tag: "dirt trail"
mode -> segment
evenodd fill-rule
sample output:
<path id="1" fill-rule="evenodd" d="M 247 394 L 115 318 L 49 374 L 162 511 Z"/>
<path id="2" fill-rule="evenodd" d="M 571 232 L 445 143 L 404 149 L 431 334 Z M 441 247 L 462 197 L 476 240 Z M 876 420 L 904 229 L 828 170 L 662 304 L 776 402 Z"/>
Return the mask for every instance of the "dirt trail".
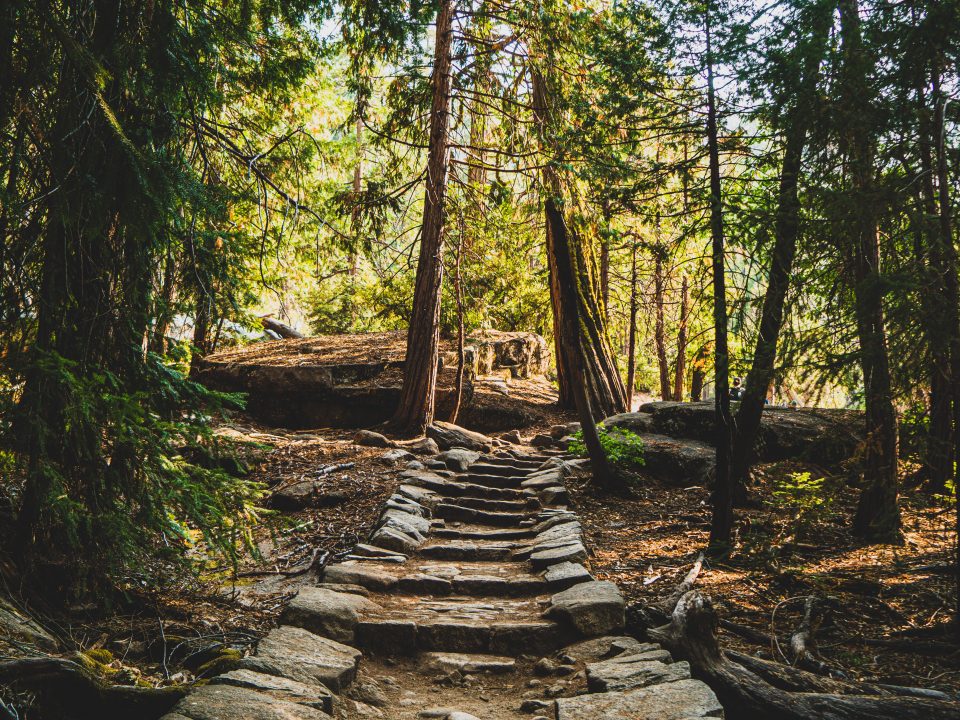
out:
<path id="1" fill-rule="evenodd" d="M 453 449 L 438 457 L 467 470 L 408 470 L 401 474 L 401 484 L 384 506 L 378 529 L 339 564 L 328 566 L 314 584 L 303 588 L 281 617 L 281 624 L 261 641 L 255 654 L 242 660 L 179 703 L 164 720 L 300 720 L 382 718 L 391 720 L 548 718 L 552 720 L 644 719 L 657 720 L 722 716 L 722 708 L 705 684 L 690 679 L 686 663 L 674 662 L 662 648 L 622 636 L 625 602 L 614 583 L 595 581 L 584 564 L 588 560 L 577 516 L 566 508 L 567 493 L 561 482 L 567 468 L 561 458 L 513 451 L 488 455 Z"/>

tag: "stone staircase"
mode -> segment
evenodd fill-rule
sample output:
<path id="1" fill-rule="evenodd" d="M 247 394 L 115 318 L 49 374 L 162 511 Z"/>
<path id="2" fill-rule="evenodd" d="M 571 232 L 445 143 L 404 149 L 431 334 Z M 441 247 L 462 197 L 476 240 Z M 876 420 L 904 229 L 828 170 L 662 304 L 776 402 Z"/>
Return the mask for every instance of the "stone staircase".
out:
<path id="1" fill-rule="evenodd" d="M 623 636 L 624 601 L 615 584 L 595 580 L 586 568 L 587 554 L 577 516 L 567 508 L 567 493 L 561 482 L 567 466 L 560 456 L 502 452 L 483 456 L 458 475 L 449 470 L 406 470 L 396 493 L 385 503 L 380 523 L 367 544 L 359 544 L 343 561 L 327 567 L 315 585 L 303 588 L 283 613 L 280 626 L 261 640 L 255 653 L 184 698 L 164 720 L 305 720 L 336 718 L 483 720 L 534 718 L 556 720 L 675 720 L 723 716 L 718 700 L 706 685 L 690 678 L 688 664 L 673 661 L 664 649 Z"/>

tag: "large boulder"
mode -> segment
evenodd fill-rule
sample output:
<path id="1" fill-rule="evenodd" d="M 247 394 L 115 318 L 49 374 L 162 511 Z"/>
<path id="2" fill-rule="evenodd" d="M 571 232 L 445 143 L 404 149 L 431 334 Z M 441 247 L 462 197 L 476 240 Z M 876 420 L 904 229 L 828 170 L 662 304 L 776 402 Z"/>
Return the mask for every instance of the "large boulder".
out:
<path id="1" fill-rule="evenodd" d="M 765 463 L 789 459 L 810 459 L 824 466 L 834 466 L 852 456 L 863 439 L 863 415 L 857 411 L 814 408 L 788 408 L 766 407 L 763 412 L 757 445 L 758 458 Z M 712 444 L 715 436 L 715 409 L 712 401 L 696 402 L 661 401 L 642 404 L 638 412 L 617 414 L 603 421 L 604 426 L 624 428 L 641 435 L 654 434 Z M 731 408 L 735 414 L 738 404 L 734 402 Z"/>
<path id="2" fill-rule="evenodd" d="M 484 375 L 500 369 L 509 370 L 513 377 L 528 377 L 536 375 L 545 375 L 549 369 L 550 357 L 550 349 L 544 338 L 535 333 L 502 332 L 491 330 L 478 330 L 469 335 L 468 345 L 471 349 L 473 365 L 476 369 L 477 374 Z"/>
<path id="3" fill-rule="evenodd" d="M 436 421 L 428 426 L 426 432 L 428 437 L 434 440 L 443 451 L 456 447 L 483 452 L 490 452 L 493 447 L 493 439 L 487 436 L 461 427 L 454 424 L 441 421 Z"/>
<path id="4" fill-rule="evenodd" d="M 647 474 L 668 483 L 681 486 L 696 485 L 709 485 L 714 477 L 716 465 L 716 451 L 713 446 L 697 440 L 679 439 L 657 434 L 641 434 L 644 445 L 644 460 L 643 471 Z"/>
<path id="5" fill-rule="evenodd" d="M 308 586 L 301 589 L 284 611 L 281 617 L 281 622 L 300 627 L 341 643 L 352 643 L 354 639 L 354 629 L 359 620 L 361 613 L 378 610 L 379 606 L 365 597 L 355 594 Z"/>
<path id="6" fill-rule="evenodd" d="M 608 581 L 590 581 L 577 584 L 551 597 L 550 605 L 544 615 L 548 618 L 567 623 L 573 627 L 582 635 L 588 637 L 613 634 L 623 629 L 625 621 L 625 609 L 624 598 L 615 584 Z"/>
<path id="7" fill-rule="evenodd" d="M 340 692 L 353 681 L 362 654 L 354 648 L 327 638 L 321 637 L 301 628 L 287 625 L 282 625 L 266 635 L 260 642 L 255 656 L 242 659 L 240 668 L 288 678 L 306 684 L 320 683 L 333 692 Z"/>
<path id="8" fill-rule="evenodd" d="M 455 447 L 442 453 L 438 458 L 444 462 L 448 469 L 458 472 L 465 472 L 471 464 L 478 461 L 480 457 L 480 452 L 459 447 Z"/>

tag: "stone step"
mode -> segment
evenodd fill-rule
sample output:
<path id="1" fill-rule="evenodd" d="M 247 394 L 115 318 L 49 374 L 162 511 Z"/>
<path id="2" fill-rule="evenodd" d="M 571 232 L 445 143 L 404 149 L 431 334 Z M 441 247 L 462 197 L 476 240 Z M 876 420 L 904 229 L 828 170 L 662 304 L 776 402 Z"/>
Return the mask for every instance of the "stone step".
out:
<path id="1" fill-rule="evenodd" d="M 479 497 L 462 496 L 456 499 L 455 504 L 462 507 L 498 512 L 514 512 L 518 513 L 529 512 L 537 512 L 542 508 L 537 496 L 528 496 L 523 500 L 514 500 L 494 499 Z"/>
<path id="2" fill-rule="evenodd" d="M 421 672 L 442 676 L 447 675 L 455 671 L 464 674 L 478 674 L 482 673 L 497 674 L 503 674 L 511 672 L 516 668 L 516 661 L 514 657 L 485 654 L 428 652 L 422 654 L 418 659 L 419 668 Z"/>
<path id="3" fill-rule="evenodd" d="M 412 655 L 423 652 L 486 653 L 513 657 L 528 654 L 545 654 L 566 645 L 574 636 L 567 627 L 542 617 L 543 599 L 487 599 L 459 596 L 436 599 L 412 598 L 398 595 L 370 596 L 382 608 L 378 612 L 363 615 L 356 627 L 356 645 L 359 649 L 376 654 L 393 655 Z"/>
<path id="4" fill-rule="evenodd" d="M 478 462 L 485 464 L 498 465 L 506 465 L 523 469 L 534 469 L 542 465 L 545 459 L 541 458 L 523 458 L 515 456 L 506 455 L 504 456 L 489 456 L 481 457 Z"/>
<path id="5" fill-rule="evenodd" d="M 512 500 L 519 500 L 530 496 L 531 492 L 518 487 L 514 488 L 504 488 L 466 482 L 461 482 L 455 479 L 448 479 L 432 478 L 424 476 L 417 480 L 417 486 L 429 489 L 440 496 L 451 497 L 471 497 Z"/>
<path id="6" fill-rule="evenodd" d="M 520 527 L 522 522 L 531 520 L 536 517 L 536 512 L 497 512 L 481 510 L 450 503 L 439 503 L 434 510 L 435 517 L 443 519 L 489 525 L 497 527 Z"/>
<path id="7" fill-rule="evenodd" d="M 518 467 L 512 464 L 505 464 L 485 462 L 487 463 L 477 462 L 470 466 L 471 473 L 507 476 L 523 476 L 528 474 L 528 468 Z"/>
<path id="8" fill-rule="evenodd" d="M 513 553 L 526 545 L 513 541 L 492 541 L 484 539 L 477 539 L 472 541 L 456 540 L 443 542 L 439 541 L 430 541 L 419 548 L 418 555 L 429 558 L 451 560 L 485 561 L 502 560 L 510 560 Z"/>
<path id="9" fill-rule="evenodd" d="M 350 561 L 327 568 L 323 582 L 333 584 L 354 584 L 375 591 L 387 591 L 402 595 L 444 596 L 457 595 L 499 598 L 544 595 L 552 590 L 542 575 L 532 572 L 530 562 L 512 562 L 473 560 L 448 561 L 426 558 L 415 558 L 400 566 L 372 559 L 358 563 L 359 567 L 350 567 Z M 382 582 L 387 576 L 391 579 L 389 583 Z M 342 570 L 347 565 L 350 571 Z"/>
<path id="10" fill-rule="evenodd" d="M 484 525 L 464 524 L 458 527 L 452 526 L 431 529 L 431 537 L 460 540 L 485 540 L 498 541 L 531 539 L 536 535 L 532 529 L 522 528 L 494 528 Z"/>
<path id="11" fill-rule="evenodd" d="M 502 452 L 485 456 L 458 477 L 451 472 L 404 471 L 400 488 L 386 504 L 369 544 L 358 544 L 344 561 L 323 568 L 319 584 L 302 586 L 280 617 L 280 626 L 261 639 L 253 655 L 239 659 L 237 668 L 211 680 L 177 704 L 164 720 L 224 720 L 235 716 L 257 720 L 305 720 L 379 718 L 402 720 L 475 720 L 538 713 L 541 720 L 663 720 L 723 716 L 719 704 L 706 686 L 690 679 L 687 663 L 675 663 L 663 648 L 620 636 L 626 622 L 624 597 L 613 583 L 595 580 L 584 565 L 587 555 L 577 514 L 557 504 L 567 501 L 560 470 L 538 472 L 548 454 L 523 455 Z M 547 688 L 554 679 L 528 677 L 527 673 L 570 677 Z M 548 656 L 563 648 L 559 664 Z"/>
<path id="12" fill-rule="evenodd" d="M 462 475 L 458 476 L 458 481 L 492 488 L 513 489 L 522 490 L 521 483 L 526 479 L 526 475 L 511 476 L 490 474 L 475 472 L 471 469 L 470 471 Z"/>

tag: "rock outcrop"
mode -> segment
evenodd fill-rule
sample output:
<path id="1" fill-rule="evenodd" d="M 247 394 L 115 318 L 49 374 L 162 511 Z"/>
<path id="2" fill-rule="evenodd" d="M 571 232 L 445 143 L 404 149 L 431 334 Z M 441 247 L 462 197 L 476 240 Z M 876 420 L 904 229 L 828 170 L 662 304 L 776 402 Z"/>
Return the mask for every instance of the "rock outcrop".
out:
<path id="1" fill-rule="evenodd" d="M 643 471 L 667 482 L 678 484 L 703 484 L 709 482 L 715 469 L 714 428 L 714 406 L 712 402 L 664 402 L 644 403 L 637 412 L 618 414 L 605 419 L 602 424 L 609 429 L 623 428 L 639 435 L 645 444 Z M 855 411 L 808 408 L 771 408 L 764 410 L 757 445 L 757 457 L 762 462 L 773 462 L 790 459 L 807 460 L 832 470 L 852 456 L 863 439 L 861 414 Z"/>
<path id="2" fill-rule="evenodd" d="M 295 428 L 324 426 L 343 427 L 370 427 L 389 419 L 398 404 L 405 360 L 405 332 L 387 332 L 277 340 L 224 350 L 201 359 L 195 369 L 195 379 L 214 389 L 248 394 L 247 412 L 267 424 Z M 468 337 L 465 350 L 467 379 L 459 420 L 479 430 L 500 431 L 533 423 L 545 416 L 556 397 L 544 377 L 549 368 L 550 351 L 544 339 L 535 333 L 478 331 Z M 445 339 L 441 344 L 436 402 L 438 417 L 445 417 L 453 404 L 457 357 L 454 344 Z"/>

